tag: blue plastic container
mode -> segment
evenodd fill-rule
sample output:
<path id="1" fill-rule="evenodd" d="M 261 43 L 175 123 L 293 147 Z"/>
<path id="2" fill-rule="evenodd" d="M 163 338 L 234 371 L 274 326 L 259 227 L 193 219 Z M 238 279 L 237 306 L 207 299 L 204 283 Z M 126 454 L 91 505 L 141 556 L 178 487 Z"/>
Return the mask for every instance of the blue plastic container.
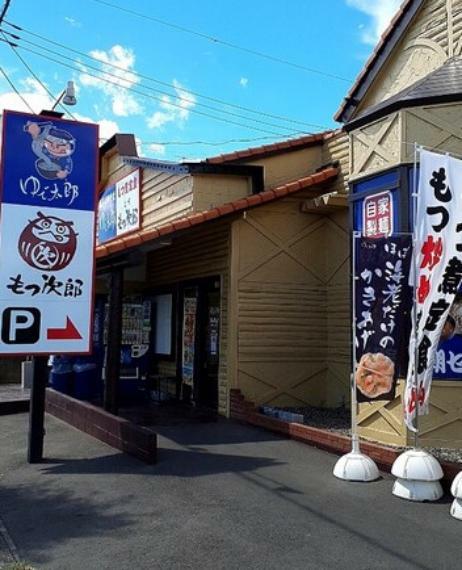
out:
<path id="1" fill-rule="evenodd" d="M 50 384 L 52 388 L 66 394 L 71 394 L 73 389 L 74 376 L 72 362 L 68 357 L 57 355 L 51 356 Z"/>
<path id="2" fill-rule="evenodd" d="M 84 363 L 82 364 L 75 364 L 73 368 L 74 370 L 74 397 L 81 400 L 93 400 L 98 394 L 98 373 L 96 364 L 92 363 Z"/>
<path id="3" fill-rule="evenodd" d="M 74 378 L 74 374 L 72 371 L 62 372 L 54 372 L 53 369 L 50 373 L 50 384 L 52 388 L 60 392 L 70 395 L 73 390 Z"/>

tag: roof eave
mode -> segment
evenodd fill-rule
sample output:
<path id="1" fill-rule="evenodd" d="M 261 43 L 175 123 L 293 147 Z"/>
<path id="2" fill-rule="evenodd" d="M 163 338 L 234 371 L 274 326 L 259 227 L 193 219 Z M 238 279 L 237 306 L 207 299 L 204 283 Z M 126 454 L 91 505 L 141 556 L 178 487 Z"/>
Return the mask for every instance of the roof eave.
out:
<path id="1" fill-rule="evenodd" d="M 407 109 L 429 105 L 436 105 L 448 103 L 454 103 L 462 101 L 462 93 L 453 93 L 451 94 L 443 94 L 435 96 L 421 97 L 411 100 L 406 100 L 396 101 L 388 105 L 357 118 L 344 125 L 345 132 L 351 132 L 351 131 L 378 120 L 394 112 Z"/>
<path id="2" fill-rule="evenodd" d="M 418 12 L 423 6 L 424 0 L 408 0 L 402 7 L 384 34 L 350 90 L 334 117 L 335 120 L 342 123 L 347 123 L 354 115 L 360 103 L 398 43 Z"/>

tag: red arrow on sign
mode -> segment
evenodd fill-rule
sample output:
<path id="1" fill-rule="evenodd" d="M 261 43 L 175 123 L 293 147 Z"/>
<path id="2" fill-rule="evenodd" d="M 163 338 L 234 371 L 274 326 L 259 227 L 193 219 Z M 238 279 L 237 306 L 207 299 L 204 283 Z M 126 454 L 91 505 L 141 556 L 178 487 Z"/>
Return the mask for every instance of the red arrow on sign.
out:
<path id="1" fill-rule="evenodd" d="M 69 317 L 66 317 L 66 324 L 65 328 L 53 328 L 47 329 L 47 340 L 79 340 L 83 338 L 76 327 Z"/>

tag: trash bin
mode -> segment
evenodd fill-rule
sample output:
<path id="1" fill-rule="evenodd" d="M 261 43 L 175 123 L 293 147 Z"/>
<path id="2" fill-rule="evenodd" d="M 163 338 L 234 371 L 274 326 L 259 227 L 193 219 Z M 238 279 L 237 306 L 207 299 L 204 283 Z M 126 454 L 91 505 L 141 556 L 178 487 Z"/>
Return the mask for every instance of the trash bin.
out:
<path id="1" fill-rule="evenodd" d="M 73 364 L 74 378 L 74 397 L 81 400 L 93 400 L 98 394 L 99 383 L 98 382 L 98 372 L 96 363 L 91 361 L 79 360 Z"/>
<path id="2" fill-rule="evenodd" d="M 74 374 L 71 360 L 64 356 L 53 356 L 51 360 L 51 369 L 49 378 L 51 387 L 56 390 L 66 394 L 71 394 L 73 389 Z"/>

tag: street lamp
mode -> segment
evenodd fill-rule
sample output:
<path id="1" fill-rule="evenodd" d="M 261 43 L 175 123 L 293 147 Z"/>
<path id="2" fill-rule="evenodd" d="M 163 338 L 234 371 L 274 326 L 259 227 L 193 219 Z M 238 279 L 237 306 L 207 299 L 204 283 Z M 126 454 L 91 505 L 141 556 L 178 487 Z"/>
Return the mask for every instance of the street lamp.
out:
<path id="1" fill-rule="evenodd" d="M 70 106 L 76 105 L 77 101 L 75 94 L 75 87 L 73 81 L 68 81 L 66 89 L 62 92 L 51 108 L 51 111 L 54 111 L 57 105 L 62 101 L 63 104 Z"/>

